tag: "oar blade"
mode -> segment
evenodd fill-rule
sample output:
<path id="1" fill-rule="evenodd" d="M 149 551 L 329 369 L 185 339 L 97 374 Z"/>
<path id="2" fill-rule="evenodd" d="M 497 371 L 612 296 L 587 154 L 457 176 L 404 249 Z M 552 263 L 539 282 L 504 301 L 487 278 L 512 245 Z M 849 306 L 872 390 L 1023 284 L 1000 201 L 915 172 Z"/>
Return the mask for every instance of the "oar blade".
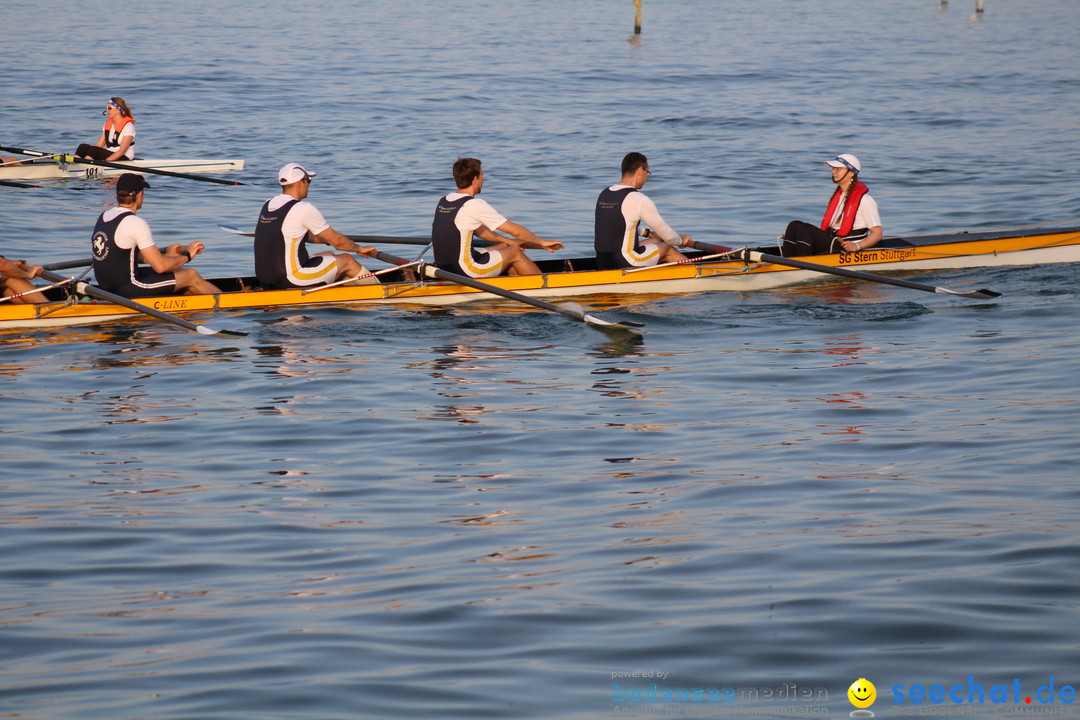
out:
<path id="1" fill-rule="evenodd" d="M 196 325 L 197 332 L 204 335 L 220 335 L 230 337 L 245 337 L 249 333 L 241 331 L 228 329 L 220 329 L 205 325 Z"/>
<path id="2" fill-rule="evenodd" d="M 623 330 L 638 333 L 640 328 L 644 327 L 644 323 L 626 320 L 622 321 L 608 321 L 587 313 L 584 316 L 583 321 L 590 325 L 601 329 L 616 330 Z"/>
<path id="3" fill-rule="evenodd" d="M 580 305 L 574 302 L 565 302 L 558 306 L 559 312 L 565 316 L 578 320 L 599 329 L 638 332 L 638 328 L 644 327 L 644 323 L 633 321 L 611 321 L 586 312 Z"/>
<path id="4" fill-rule="evenodd" d="M 955 295 L 975 299 L 991 299 L 1001 297 L 1002 293 L 986 289 L 982 289 L 965 292 L 955 291 L 945 288 L 937 287 L 934 291 L 940 294 L 946 294 Z"/>

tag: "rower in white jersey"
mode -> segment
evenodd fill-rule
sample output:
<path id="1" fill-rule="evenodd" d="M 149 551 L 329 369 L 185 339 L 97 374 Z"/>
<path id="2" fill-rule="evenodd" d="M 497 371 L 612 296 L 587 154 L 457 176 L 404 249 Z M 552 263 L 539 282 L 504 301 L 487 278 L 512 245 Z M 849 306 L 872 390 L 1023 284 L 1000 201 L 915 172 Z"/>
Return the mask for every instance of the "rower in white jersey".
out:
<path id="1" fill-rule="evenodd" d="M 378 251 L 372 246 L 362 246 L 332 228 L 317 208 L 307 200 L 312 179 L 317 175 L 296 163 L 289 163 L 278 170 L 278 180 L 282 188 L 281 193 L 264 202 L 255 230 L 254 251 L 256 276 L 263 289 L 284 289 L 315 286 L 349 278 L 353 279 L 350 285 L 373 284 L 378 283 L 349 252 L 372 257 Z M 343 252 L 335 253 L 330 251 L 310 254 L 307 247 L 309 243 L 324 244 Z"/>
<path id="2" fill-rule="evenodd" d="M 564 248 L 561 242 L 541 239 L 525 227 L 506 219 L 485 201 L 476 197 L 481 191 L 485 179 L 480 160 L 473 158 L 459 158 L 452 167 L 457 190 L 440 199 L 433 220 L 432 237 L 435 265 L 445 270 L 475 278 L 495 277 L 502 274 L 515 275 L 541 274 L 538 266 L 523 253 L 524 248 L 538 248 L 552 252 Z M 473 236 L 498 243 L 483 250 L 474 249 L 472 241 Z M 498 234 L 495 230 L 507 233 L 510 237 Z"/>
<path id="3" fill-rule="evenodd" d="M 218 294 L 222 291 L 212 283 L 206 280 L 193 268 L 183 267 L 206 248 L 200 240 L 185 245 L 171 244 L 163 252 L 157 248 L 148 223 L 136 214 L 143 208 L 145 190 L 151 187 L 142 175 L 124 172 L 116 181 L 117 206 L 104 211 L 97 220 L 91 240 L 94 272 L 98 287 L 126 298 L 135 298 L 176 294 Z"/>
<path id="4" fill-rule="evenodd" d="M 595 209 L 594 243 L 598 270 L 644 267 L 687 259 L 674 246 L 686 247 L 692 240 L 690 236 L 677 234 L 660 216 L 653 201 L 640 191 L 651 174 L 647 158 L 639 152 L 631 152 L 624 157 L 622 163 L 622 177 L 620 182 L 605 189 L 599 195 Z M 638 232 L 641 221 L 650 227 L 642 234 Z"/>

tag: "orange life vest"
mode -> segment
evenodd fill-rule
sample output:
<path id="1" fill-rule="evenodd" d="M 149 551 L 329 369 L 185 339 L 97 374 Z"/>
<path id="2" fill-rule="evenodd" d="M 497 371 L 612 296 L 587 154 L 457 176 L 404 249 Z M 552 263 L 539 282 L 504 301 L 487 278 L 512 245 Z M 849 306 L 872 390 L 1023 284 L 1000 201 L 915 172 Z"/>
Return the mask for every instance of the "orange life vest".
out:
<path id="1" fill-rule="evenodd" d="M 113 125 L 113 118 L 107 118 L 104 129 L 106 136 L 106 147 L 119 147 L 120 137 L 121 132 L 127 124 L 135 122 L 130 116 L 122 115 L 117 122 L 118 125 L 114 130 Z M 132 140 L 132 146 L 135 140 Z M 113 133 L 110 135 L 110 130 Z"/>
<path id="2" fill-rule="evenodd" d="M 844 208 L 840 226 L 836 233 L 838 237 L 846 236 L 852 232 L 857 211 L 862 198 L 868 191 L 868 187 L 863 182 L 856 182 L 850 191 L 850 197 Z M 834 193 L 827 207 L 820 229 L 824 231 L 828 230 L 844 191 L 838 187 Z"/>

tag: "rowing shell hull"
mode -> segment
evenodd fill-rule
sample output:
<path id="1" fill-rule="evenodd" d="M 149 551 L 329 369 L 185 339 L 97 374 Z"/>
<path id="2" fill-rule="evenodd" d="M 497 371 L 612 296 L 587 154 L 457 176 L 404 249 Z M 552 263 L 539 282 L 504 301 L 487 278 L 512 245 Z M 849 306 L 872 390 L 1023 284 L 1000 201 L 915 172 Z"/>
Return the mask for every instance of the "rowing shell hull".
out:
<path id="1" fill-rule="evenodd" d="M 138 159 L 131 161 L 123 161 L 124 168 L 117 168 L 76 163 L 58 163 L 54 161 L 28 161 L 18 165 L 9 165 L 0 167 L 0 180 L 40 180 L 74 178 L 79 179 L 107 177 L 114 177 L 127 172 L 137 172 L 141 168 L 193 174 L 214 174 L 230 171 L 243 170 L 244 159 Z"/>
<path id="2" fill-rule="evenodd" d="M 747 292 L 768 290 L 835 276 L 766 263 L 754 264 L 721 260 L 653 268 L 638 271 L 575 269 L 592 266 L 592 259 L 541 261 L 542 275 L 492 278 L 484 281 L 528 296 L 548 299 L 608 295 L 682 294 L 720 291 Z M 1080 261 L 1080 227 L 1055 230 L 965 233 L 888 239 L 880 246 L 862 252 L 803 258 L 817 264 L 876 272 L 1066 263 Z M 384 304 L 448 305 L 480 300 L 498 300 L 493 295 L 450 283 L 395 281 L 352 287 L 339 286 L 322 290 L 230 291 L 215 295 L 175 296 L 140 299 L 141 303 L 171 314 L 194 312 L 234 312 L 328 305 L 338 306 Z M 55 302 L 39 305 L 0 304 L 0 329 L 44 328 L 82 324 L 98 324 L 143 315 L 119 306 L 85 299 L 72 303 Z M 220 288 L 250 286 L 253 278 L 214 279 Z"/>

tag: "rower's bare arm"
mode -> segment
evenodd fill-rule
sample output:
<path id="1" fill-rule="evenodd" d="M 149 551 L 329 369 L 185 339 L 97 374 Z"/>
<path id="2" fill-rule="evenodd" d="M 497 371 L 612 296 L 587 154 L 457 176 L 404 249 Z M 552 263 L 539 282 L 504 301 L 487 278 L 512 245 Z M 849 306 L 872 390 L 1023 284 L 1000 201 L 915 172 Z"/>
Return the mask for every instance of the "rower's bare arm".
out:
<path id="1" fill-rule="evenodd" d="M 519 246 L 523 248 L 542 249 L 552 252 L 564 248 L 563 244 L 558 241 L 547 240 L 540 238 L 523 226 L 508 220 L 496 229 L 509 234 L 516 238 Z"/>
<path id="2" fill-rule="evenodd" d="M 876 226 L 871 228 L 866 239 L 862 243 L 863 247 L 871 247 L 877 245 L 883 238 L 883 230 L 881 226 Z"/>
<path id="3" fill-rule="evenodd" d="M 377 251 L 376 247 L 365 245 L 360 245 L 332 228 L 328 228 L 313 237 L 315 242 L 329 245 L 334 248 L 343 252 L 350 252 L 366 256 L 373 256 Z"/>
<path id="4" fill-rule="evenodd" d="M 487 241 L 499 243 L 504 243 L 516 245 L 516 241 L 512 238 L 499 234 L 484 225 L 481 225 L 473 231 L 474 236 Z"/>
<path id="5" fill-rule="evenodd" d="M 31 266 L 27 265 L 26 261 L 20 260 L 13 261 L 0 256 L 0 274 L 17 279 L 32 279 L 40 276 L 43 268 L 37 265 Z"/>
<path id="6" fill-rule="evenodd" d="M 139 250 L 142 261 L 149 265 L 155 272 L 162 273 L 174 272 L 182 268 L 189 258 L 181 253 L 182 246 L 177 243 L 168 247 L 164 255 L 155 245 Z"/>
<path id="7" fill-rule="evenodd" d="M 858 240 L 841 240 L 841 247 L 847 252 L 857 252 L 877 245 L 883 238 L 883 231 L 881 226 L 876 226 L 870 229 L 866 237 Z"/>
<path id="8" fill-rule="evenodd" d="M 678 242 L 665 240 L 660 234 L 647 228 L 642 232 L 641 237 L 652 242 L 663 242 L 674 247 L 689 247 L 693 241 L 692 237 L 688 235 L 674 235 Z"/>

